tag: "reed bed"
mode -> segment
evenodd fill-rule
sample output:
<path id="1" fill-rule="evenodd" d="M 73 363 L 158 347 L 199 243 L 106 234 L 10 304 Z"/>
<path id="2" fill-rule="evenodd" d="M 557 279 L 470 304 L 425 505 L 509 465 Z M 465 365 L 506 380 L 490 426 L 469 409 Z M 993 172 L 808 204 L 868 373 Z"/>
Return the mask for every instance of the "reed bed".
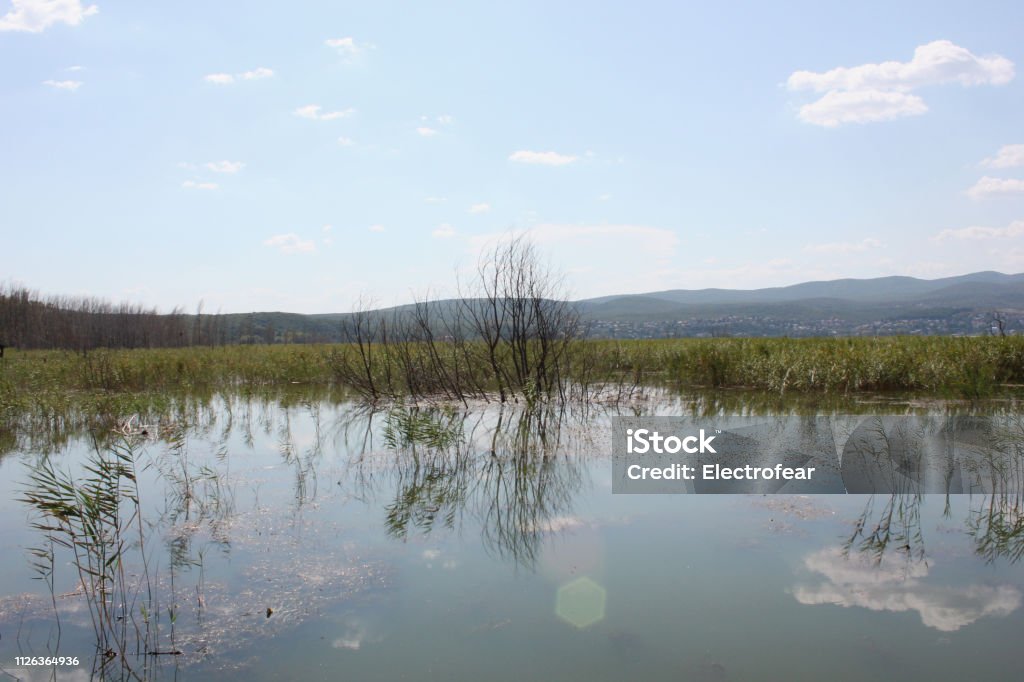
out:
<path id="1" fill-rule="evenodd" d="M 985 397 L 1005 385 L 1024 384 L 1024 337 L 905 337 L 813 339 L 743 339 L 573 340 L 565 364 L 568 380 L 585 384 L 658 385 L 685 388 L 744 388 L 778 393 L 799 392 L 837 393 L 911 391 L 930 396 L 968 398 Z M 464 383 L 453 388 L 476 396 L 492 388 L 493 368 L 482 343 L 467 341 L 458 353 L 446 353 L 444 340 L 427 344 L 407 343 L 401 353 L 389 352 L 381 346 L 367 365 L 356 344 L 316 345 L 247 345 L 158 349 L 71 351 L 8 351 L 0 364 L 0 414 L 47 407 L 57 412 L 74 406 L 103 408 L 103 403 L 129 399 L 156 404 L 172 392 L 211 393 L 303 384 L 360 392 L 366 379 L 388 390 L 379 398 L 428 395 L 433 385 L 450 387 L 453 378 Z"/>

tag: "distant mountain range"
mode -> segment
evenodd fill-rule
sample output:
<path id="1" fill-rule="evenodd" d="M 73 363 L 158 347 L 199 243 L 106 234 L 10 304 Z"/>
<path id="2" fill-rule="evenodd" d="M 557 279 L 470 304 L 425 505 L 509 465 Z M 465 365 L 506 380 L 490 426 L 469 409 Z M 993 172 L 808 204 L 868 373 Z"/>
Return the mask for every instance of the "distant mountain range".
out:
<path id="1" fill-rule="evenodd" d="M 958 276 L 929 280 L 903 276 L 894 276 L 865 279 L 848 279 L 808 282 L 787 286 L 747 290 L 729 289 L 669 290 L 644 294 L 609 296 L 582 300 L 587 306 L 600 306 L 638 300 L 683 305 L 761 304 L 793 302 L 822 299 L 831 299 L 862 303 L 894 303 L 903 301 L 963 299 L 967 297 L 973 301 L 975 297 L 1016 295 L 1018 303 L 1024 305 L 1024 299 L 1019 298 L 1024 289 L 1024 273 L 1009 275 L 992 271 L 985 271 Z"/>
<path id="2" fill-rule="evenodd" d="M 647 338 L 689 336 L 792 336 L 922 334 L 977 334 L 1000 333 L 1024 333 L 1024 274 L 1006 274 L 989 271 L 931 280 L 900 276 L 808 282 L 788 286 L 748 290 L 714 289 L 674 290 L 586 299 L 575 302 L 592 336 L 612 338 Z M 306 315 L 279 313 L 253 313 L 222 316 L 229 327 L 229 336 L 239 341 L 339 341 L 341 324 L 350 316 L 345 313 Z M 431 303 L 440 308 L 454 304 L 451 300 Z M 402 310 L 404 306 L 376 311 L 381 314 Z"/>

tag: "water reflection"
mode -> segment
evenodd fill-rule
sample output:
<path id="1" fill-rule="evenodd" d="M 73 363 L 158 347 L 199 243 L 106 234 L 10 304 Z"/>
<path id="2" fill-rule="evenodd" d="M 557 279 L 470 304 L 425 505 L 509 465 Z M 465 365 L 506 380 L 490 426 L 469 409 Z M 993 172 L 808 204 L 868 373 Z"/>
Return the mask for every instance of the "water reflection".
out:
<path id="1" fill-rule="evenodd" d="M 966 532 L 974 540 L 976 553 L 988 563 L 993 563 L 1002 558 L 1012 563 L 1018 562 L 1024 554 L 1024 511 L 1020 494 L 1006 494 L 990 496 L 972 509 L 966 521 Z"/>
<path id="2" fill-rule="evenodd" d="M 881 564 L 886 557 L 886 553 L 892 549 L 913 561 L 924 562 L 926 553 L 920 513 L 923 499 L 921 494 L 896 493 L 888 496 L 870 496 L 862 512 L 854 523 L 853 532 L 842 546 L 843 554 L 848 556 L 854 551 L 872 559 L 875 564 Z M 876 513 L 876 504 L 879 508 Z"/>
<path id="3" fill-rule="evenodd" d="M 792 592 L 801 604 L 859 607 L 875 611 L 903 612 L 916 611 L 925 626 L 946 632 L 953 632 L 984 617 L 1005 617 L 1021 606 L 1023 593 L 1013 585 L 972 584 L 964 586 L 945 586 L 935 584 L 928 579 L 933 566 L 928 562 L 887 557 L 878 561 L 870 554 L 848 554 L 844 548 L 836 546 L 812 552 L 803 558 L 803 567 L 825 579 L 819 582 L 798 585 Z"/>
<path id="4" fill-rule="evenodd" d="M 985 491 L 980 495 L 968 498 L 964 531 L 972 542 L 975 554 L 991 565 L 1002 559 L 1013 565 L 1024 555 L 1024 516 L 1022 511 L 1024 448 L 1024 431 L 1020 417 L 1003 418 L 983 417 L 921 420 L 911 432 L 902 431 L 904 424 L 877 419 L 868 437 L 860 439 L 858 451 L 847 448 L 843 464 L 844 481 L 871 479 L 871 488 L 889 489 L 890 495 L 870 495 L 843 544 L 808 553 L 803 559 L 803 568 L 825 579 L 815 584 L 799 584 L 792 593 L 801 604 L 819 605 L 827 604 L 891 612 L 916 611 L 925 626 L 949 633 L 989 616 L 1007 616 L 1022 605 L 1022 592 L 1016 585 L 1004 584 L 939 585 L 930 576 L 937 562 L 927 551 L 921 510 L 927 500 L 943 501 L 943 518 L 952 518 L 951 495 L 927 495 L 928 489 Z"/>
<path id="5" fill-rule="evenodd" d="M 582 415 L 559 409 L 519 410 L 504 405 L 493 412 L 456 412 L 443 408 L 397 409 L 385 414 L 385 440 L 393 454 L 390 459 L 360 457 L 355 464 L 353 478 L 361 496 L 392 487 L 391 502 L 385 505 L 387 530 L 393 538 L 404 540 L 413 532 L 428 534 L 439 526 L 447 530 L 458 530 L 466 513 L 479 526 L 483 545 L 496 555 L 526 566 L 534 566 L 545 533 L 556 529 L 559 519 L 570 517 L 573 499 L 584 483 L 582 456 L 589 444 Z M 563 428 L 576 434 L 571 439 L 563 437 Z"/>
<path id="6" fill-rule="evenodd" d="M 365 645 L 381 641 L 381 636 L 374 633 L 374 626 L 364 617 L 354 613 L 345 613 L 341 620 L 340 627 L 340 635 L 332 641 L 331 646 L 336 649 L 341 649 L 357 651 Z"/>
<path id="7" fill-rule="evenodd" d="M 843 462 L 843 478 L 851 492 L 863 488 L 891 492 L 888 496 L 871 496 L 843 548 L 848 554 L 851 549 L 873 556 L 877 564 L 893 549 L 919 561 L 926 556 L 920 509 L 926 493 L 943 489 L 946 514 L 950 513 L 950 493 L 973 492 L 965 525 L 968 534 L 974 541 L 976 553 L 990 563 L 1001 558 L 1015 564 L 1024 554 L 1024 419 L 1015 415 L 1008 417 L 980 417 L 919 420 L 912 434 L 905 431 L 906 421 L 885 423 L 882 418 L 872 419 L 868 427 L 860 426 L 848 440 Z"/>
<path id="8" fill-rule="evenodd" d="M 133 669 L 169 677 L 175 666 L 209 666 L 273 646 L 275 639 L 325 617 L 333 622 L 322 646 L 346 656 L 364 655 L 391 635 L 372 605 L 390 591 L 403 570 L 408 581 L 479 579 L 504 563 L 514 573 L 539 576 L 551 583 L 538 608 L 568 631 L 593 634 L 618 617 L 627 591 L 605 567 L 606 552 L 629 535 L 597 520 L 587 501 L 636 511 L 635 537 L 650 540 L 663 524 L 673 532 L 694 509 L 724 510 L 724 506 L 689 506 L 679 499 L 613 500 L 592 480 L 605 472 L 610 416 L 619 414 L 700 413 L 735 409 L 729 398 L 696 397 L 591 407 L 583 412 L 503 406 L 400 405 L 378 410 L 313 394 L 201 397 L 138 413 L 128 430 L 140 442 L 138 485 L 145 543 L 125 538 L 124 566 L 133 622 L 152 628 L 145 651 L 182 651 Z M 1019 610 L 1023 595 L 1016 585 L 943 574 L 946 557 L 934 558 L 932 531 L 920 511 L 927 497 L 898 466 L 884 471 L 895 481 L 890 494 L 869 497 L 849 533 L 830 526 L 828 540 L 800 547 L 802 579 L 793 592 L 798 603 L 916 614 L 927 628 L 952 633 L 986 618 L 1007 617 Z M 963 524 L 973 549 L 984 562 L 1005 567 L 1024 556 L 1020 420 L 1006 413 L 996 417 L 972 415 L 955 423 L 965 488 L 986 493 L 970 498 L 946 510 L 951 524 Z M 83 448 L 82 431 L 55 429 L 52 442 L 15 437 L 16 457 L 33 467 L 44 461 L 79 472 L 87 452 L 102 451 L 124 433 L 125 422 L 85 421 L 100 426 L 93 446 Z M 73 573 L 57 574 L 54 602 L 68 641 L 87 642 L 90 625 Z M 53 617 L 49 594 L 0 605 L 0 624 L 27 623 L 48 636 Z M 458 542 L 484 550 L 492 561 L 481 568 L 457 553 Z M 486 613 L 496 632 L 513 631 L 505 612 Z M 717 518 L 697 518 L 715 540 Z M 935 432 L 949 431 L 944 416 L 927 422 Z M 28 572 L 17 556 L 8 573 Z M 22 518 L 24 509 L 9 508 L 8 518 Z M 411 576 L 429 565 L 446 569 Z M 602 642 L 625 640 L 601 631 Z M 100 666 L 101 675 L 114 679 L 113 668 Z M 789 574 L 780 577 L 780 589 L 793 583 Z M 766 397 L 764 410 L 781 409 Z M 29 444 L 50 455 L 29 454 Z M 144 583 L 146 561 L 152 581 Z M 644 555 L 629 560 L 642 566 Z"/>
<path id="9" fill-rule="evenodd" d="M 842 454 L 843 481 L 849 493 L 933 493 L 948 494 L 971 493 L 1013 494 L 1021 490 L 1024 434 L 1024 425 L 1018 415 L 957 416 L 953 415 L 894 417 L 877 416 L 859 421 L 846 438 Z"/>

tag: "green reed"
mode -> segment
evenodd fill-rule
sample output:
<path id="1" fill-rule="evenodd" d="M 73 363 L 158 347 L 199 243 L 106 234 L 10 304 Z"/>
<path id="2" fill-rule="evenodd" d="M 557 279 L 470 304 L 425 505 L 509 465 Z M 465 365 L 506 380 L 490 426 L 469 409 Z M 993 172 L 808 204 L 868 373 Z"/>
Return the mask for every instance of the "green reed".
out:
<path id="1" fill-rule="evenodd" d="M 246 391 L 300 384 L 354 392 L 368 398 L 437 397 L 454 399 L 485 398 L 509 384 L 493 378 L 513 373 L 513 357 L 489 356 L 478 342 L 464 341 L 458 353 L 445 351 L 445 340 L 426 344 L 404 343 L 399 351 L 373 352 L 366 367 L 356 344 L 316 345 L 264 345 L 92 351 L 86 354 L 63 351 L 8 351 L 0 366 L 0 443 L 5 436 L 4 421 L 31 410 L 44 419 L 76 408 L 118 414 L 138 412 L 142 402 L 156 403 L 182 391 L 194 394 Z M 909 337 L 792 339 L 776 338 L 625 340 L 581 340 L 572 342 L 563 364 L 567 385 L 613 384 L 623 389 L 655 384 L 691 388 L 747 388 L 783 394 L 791 392 L 841 393 L 911 391 L 930 396 L 975 399 L 987 397 L 1004 385 L 1024 383 L 1024 337 Z M 558 399 L 588 400 L 589 392 L 559 392 Z M 530 383 L 525 383 L 518 397 L 531 401 Z"/>
<path id="2" fill-rule="evenodd" d="M 52 593 L 56 552 L 67 551 L 77 575 L 77 586 L 87 604 L 97 643 L 97 660 L 103 665 L 118 657 L 122 670 L 135 677 L 127 658 L 129 640 L 136 639 L 136 653 L 146 654 L 148 635 L 134 619 L 134 606 L 145 591 L 147 602 L 153 600 L 148 570 L 144 570 L 141 581 L 128 579 L 124 561 L 131 544 L 137 543 L 137 550 L 145 558 L 145 529 L 141 515 L 136 465 L 136 444 L 130 435 L 104 448 L 97 446 L 78 474 L 56 468 L 51 457 L 46 457 L 29 473 L 29 484 L 20 498 L 35 512 L 30 526 L 42 534 L 44 541 L 41 546 L 30 549 L 36 571 L 47 581 Z"/>

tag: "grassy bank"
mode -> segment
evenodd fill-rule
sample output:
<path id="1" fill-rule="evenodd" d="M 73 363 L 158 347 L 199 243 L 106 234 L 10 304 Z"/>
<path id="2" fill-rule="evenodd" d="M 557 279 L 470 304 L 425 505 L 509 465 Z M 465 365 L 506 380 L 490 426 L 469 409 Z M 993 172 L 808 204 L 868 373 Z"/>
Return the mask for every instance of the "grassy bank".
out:
<path id="1" fill-rule="evenodd" d="M 590 382 L 653 383 L 693 387 L 730 387 L 782 392 L 918 391 L 931 395 L 981 396 L 1002 384 L 1024 383 L 1024 337 L 889 337 L 838 339 L 688 339 L 574 342 L 568 366 L 573 379 Z M 97 394 L 194 390 L 210 391 L 289 384 L 343 385 L 352 366 L 363 367 L 356 347 L 348 345 L 249 345 L 239 346 L 115 351 L 99 350 L 85 354 L 62 351 L 9 351 L 0 362 L 0 408 L 45 396 L 57 400 Z M 467 377 L 466 381 L 485 382 L 490 368 L 472 366 L 474 355 L 435 353 L 424 347 L 420 358 L 414 346 L 412 355 L 374 353 L 367 371 L 381 383 L 389 383 L 400 393 L 409 379 L 408 357 L 419 367 L 436 366 L 442 371 Z"/>

